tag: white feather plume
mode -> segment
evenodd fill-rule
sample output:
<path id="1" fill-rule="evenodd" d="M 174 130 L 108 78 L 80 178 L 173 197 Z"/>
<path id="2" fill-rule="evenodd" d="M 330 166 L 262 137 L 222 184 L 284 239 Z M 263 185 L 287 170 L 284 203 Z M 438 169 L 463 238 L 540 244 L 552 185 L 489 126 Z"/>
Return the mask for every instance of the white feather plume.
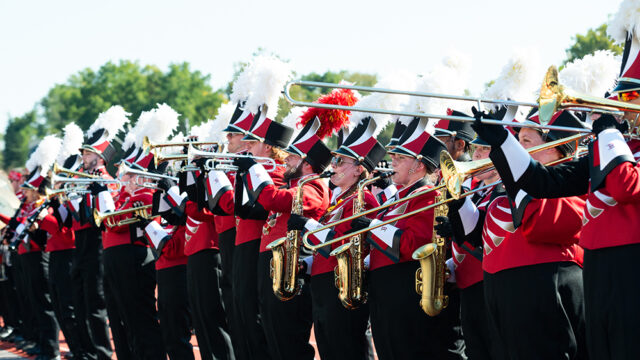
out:
<path id="1" fill-rule="evenodd" d="M 496 100 L 508 100 L 528 102 L 534 99 L 536 91 L 538 91 L 544 74 L 540 66 L 539 59 L 536 52 L 525 49 L 520 49 L 515 51 L 511 58 L 503 67 L 500 74 L 493 84 L 487 88 L 481 98 Z M 492 104 L 483 104 L 489 110 L 496 110 L 500 105 Z"/>
<path id="2" fill-rule="evenodd" d="M 126 112 L 122 106 L 118 105 L 112 106 L 106 111 L 100 114 L 96 120 L 90 127 L 87 133 L 90 138 L 97 130 L 106 129 L 108 132 L 107 140 L 111 141 L 115 138 L 117 134 L 129 120 L 130 113 Z"/>
<path id="3" fill-rule="evenodd" d="M 283 118 L 282 124 L 291 128 L 295 130 L 291 138 L 294 139 L 298 136 L 299 133 L 303 128 L 297 124 L 300 118 L 304 112 L 308 110 L 308 107 L 294 106 L 291 110 L 288 115 Z"/>
<path id="4" fill-rule="evenodd" d="M 581 59 L 577 59 L 567 65 L 559 74 L 560 83 L 573 90 L 589 95 L 601 97 L 614 86 L 619 72 L 621 59 L 609 50 L 598 50 L 592 54 L 586 55 Z"/>
<path id="5" fill-rule="evenodd" d="M 35 150 L 31 155 L 26 163 L 26 167 L 30 173 L 38 167 L 40 167 L 45 171 L 49 169 L 55 162 L 62 145 L 62 140 L 54 135 L 48 135 L 42 139 Z"/>
<path id="6" fill-rule="evenodd" d="M 152 117 L 152 111 L 142 111 L 136 123 L 132 128 L 128 130 L 123 142 L 122 147 L 123 150 L 128 150 L 131 146 L 138 147 L 142 145 L 142 140 L 143 136 L 140 136 L 141 133 L 150 123 L 149 119 Z"/>
<path id="7" fill-rule="evenodd" d="M 222 123 L 221 128 L 223 129 L 229 124 L 230 120 L 234 113 L 236 108 L 236 103 L 232 102 L 228 102 L 222 104 L 218 109 L 217 115 L 213 120 Z"/>
<path id="8" fill-rule="evenodd" d="M 248 63 L 245 67 L 241 73 L 239 74 L 232 87 L 232 92 L 230 95 L 230 102 L 235 103 L 239 103 L 248 99 L 252 93 L 254 77 L 253 76 L 254 70 L 253 63 Z"/>
<path id="9" fill-rule="evenodd" d="M 361 98 L 356 105 L 357 107 L 372 108 L 391 110 L 400 110 L 408 104 L 411 98 L 405 95 L 381 93 L 372 93 Z M 404 71 L 393 71 L 381 77 L 379 81 L 376 83 L 375 87 L 380 88 L 411 91 L 415 90 L 417 82 L 417 75 Z M 350 117 L 350 131 L 366 117 L 372 117 L 376 123 L 376 128 L 374 136 L 377 136 L 386 126 L 391 120 L 395 119 L 394 115 L 380 114 L 375 114 L 353 111 Z"/>
<path id="10" fill-rule="evenodd" d="M 62 165 L 66 159 L 70 156 L 76 154 L 80 154 L 79 149 L 82 145 L 84 140 L 83 132 L 79 126 L 74 123 L 69 123 L 63 128 L 64 136 L 62 143 L 62 146 L 57 157 L 57 162 Z"/>
<path id="11" fill-rule="evenodd" d="M 253 78 L 251 84 L 252 90 L 244 107 L 255 114 L 262 105 L 267 105 L 267 117 L 274 119 L 278 111 L 278 101 L 285 84 L 292 77 L 292 70 L 290 65 L 273 56 L 256 56 L 253 60 L 249 70 L 250 74 Z"/>
<path id="12" fill-rule="evenodd" d="M 149 125 L 144 127 L 142 133 L 138 136 L 140 137 L 139 144 L 142 145 L 142 139 L 145 135 L 153 142 L 163 142 L 168 138 L 179 125 L 179 118 L 180 114 L 178 113 L 168 105 L 163 103 L 164 104 L 158 104 L 156 108 L 152 110 L 152 116 L 148 119 Z"/>
<path id="13" fill-rule="evenodd" d="M 422 92 L 455 95 L 463 95 L 467 87 L 470 74 L 470 67 L 469 56 L 458 52 L 451 52 L 451 54 L 444 57 L 441 63 L 435 66 L 435 68 L 418 79 L 416 86 L 416 91 Z M 448 108 L 459 108 L 462 102 L 448 99 L 441 99 L 430 97 L 412 97 L 404 109 L 406 112 L 415 112 L 438 115 L 445 114 Z M 399 117 L 402 123 L 407 124 L 411 121 L 411 117 Z M 435 126 L 438 120 L 429 122 L 429 126 Z"/>
<path id="14" fill-rule="evenodd" d="M 640 36 L 640 0 L 623 0 L 617 12 L 608 25 L 607 30 L 607 34 L 613 38 L 616 43 L 624 44 L 630 34 L 631 35 Z"/>

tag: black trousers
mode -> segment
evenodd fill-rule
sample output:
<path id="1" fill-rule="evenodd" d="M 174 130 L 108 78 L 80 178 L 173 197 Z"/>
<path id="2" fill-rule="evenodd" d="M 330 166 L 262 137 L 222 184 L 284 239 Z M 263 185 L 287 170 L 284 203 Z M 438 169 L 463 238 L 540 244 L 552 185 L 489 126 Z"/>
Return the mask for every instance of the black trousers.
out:
<path id="1" fill-rule="evenodd" d="M 72 293 L 71 270 L 71 265 L 73 257 L 73 249 L 54 251 L 49 253 L 49 276 L 48 281 L 52 304 L 58 324 L 59 324 L 71 352 L 77 354 L 81 353 L 80 340 L 80 331 L 74 313 Z"/>
<path id="2" fill-rule="evenodd" d="M 110 360 L 112 352 L 111 344 L 109 338 L 109 333 L 103 283 L 102 237 L 99 229 L 93 227 L 76 231 L 76 247 L 72 264 L 71 275 L 73 294 L 74 312 L 80 329 L 82 353 L 91 359 Z"/>
<path id="3" fill-rule="evenodd" d="M 129 336 L 122 318 L 120 314 L 115 292 L 113 289 L 112 280 L 105 276 L 104 286 L 106 305 L 111 333 L 113 340 L 115 353 L 118 360 L 130 360 L 134 358 L 132 350 L 132 346 L 129 341 Z"/>
<path id="4" fill-rule="evenodd" d="M 499 343 L 495 341 L 497 334 L 492 333 L 493 327 L 489 326 L 487 313 L 484 296 L 484 286 L 482 281 L 460 290 L 461 318 L 461 324 L 464 336 L 466 355 L 472 360 L 482 360 L 501 359 L 503 352 L 499 345 Z"/>
<path id="5" fill-rule="evenodd" d="M 7 277 L 7 280 L 0 283 L 1 288 L 0 290 L 3 301 L 5 305 L 5 314 L 3 314 L 3 319 L 6 326 L 10 326 L 20 333 L 21 322 L 19 314 L 20 308 L 16 290 L 15 280 L 15 275 L 11 266 L 6 265 L 5 269 Z M 11 261 L 14 261 L 16 255 L 11 254 L 8 256 L 12 257 Z"/>
<path id="6" fill-rule="evenodd" d="M 44 252 L 33 252 L 20 255 L 27 281 L 28 287 L 27 291 L 28 295 L 28 300 L 35 315 L 38 334 L 37 342 L 40 347 L 41 355 L 50 356 L 56 356 L 59 354 L 58 339 L 59 329 L 56 320 L 48 288 L 47 280 L 49 272 L 49 254 Z"/>
<path id="7" fill-rule="evenodd" d="M 187 286 L 187 265 L 178 265 L 172 267 L 161 269 L 156 272 L 158 291 L 158 312 L 163 341 L 168 355 L 171 360 L 194 360 L 193 347 L 190 342 L 191 336 L 191 315 L 189 310 Z"/>
<path id="8" fill-rule="evenodd" d="M 640 337 L 640 280 L 637 273 L 637 260 L 640 255 L 640 244 L 629 245 L 592 250 L 585 250 L 584 265 L 584 286 L 587 341 L 590 359 L 640 359 L 640 349 L 637 344 Z"/>
<path id="9" fill-rule="evenodd" d="M 274 295 L 272 287 L 272 280 L 270 276 L 270 263 L 272 256 L 271 250 L 259 254 L 258 261 L 258 294 L 260 315 L 262 319 L 268 347 L 271 357 L 275 359 L 314 359 L 315 351 L 309 342 L 312 324 L 311 296 L 308 281 L 303 285 L 301 292 L 292 299 L 287 301 L 281 301 Z"/>
<path id="10" fill-rule="evenodd" d="M 490 326 L 494 326 L 499 336 L 500 346 L 504 349 L 506 358 L 513 359 L 582 359 L 586 358 L 584 296 L 582 278 L 582 268 L 571 262 L 554 262 L 508 269 L 492 274 L 484 273 L 484 291 Z"/>
<path id="11" fill-rule="evenodd" d="M 233 292 L 232 288 L 233 278 L 233 256 L 235 245 L 236 228 L 235 227 L 223 232 L 218 235 L 222 269 L 222 273 L 220 281 L 220 286 L 222 294 L 222 299 L 229 327 L 229 331 L 231 338 L 236 358 L 241 358 L 240 352 L 244 351 L 239 349 L 241 344 L 237 342 L 240 337 L 239 333 L 243 331 L 239 323 L 236 318 L 233 308 Z"/>
<path id="12" fill-rule="evenodd" d="M 450 351 L 451 338 L 450 319 L 444 316 L 446 309 L 439 315 L 435 317 L 430 317 L 424 313 L 419 304 L 420 297 L 415 291 L 415 273 L 419 266 L 418 261 L 411 261 L 383 267 L 369 272 L 369 300 L 371 324 L 374 342 L 379 360 L 394 359 L 460 359 L 460 354 Z"/>
<path id="13" fill-rule="evenodd" d="M 346 309 L 339 300 L 333 272 L 311 276 L 312 313 L 315 337 L 321 359 L 343 359 L 347 360 L 368 359 L 373 359 L 373 350 L 371 342 L 367 335 L 369 312 L 369 304 L 364 304 L 353 310 Z"/>
<path id="14" fill-rule="evenodd" d="M 234 250 L 234 256 L 232 264 L 233 271 L 232 285 L 234 307 L 233 305 L 232 309 L 236 320 L 242 330 L 239 334 L 238 347 L 243 351 L 235 356 L 239 359 L 270 359 L 262 320 L 259 313 L 257 275 L 258 277 L 258 259 L 260 239 L 256 239 L 236 246 Z"/>
<path id="15" fill-rule="evenodd" d="M 19 320 L 21 325 L 19 330 L 24 339 L 35 342 L 38 339 L 37 326 L 30 302 L 25 300 L 18 301 L 18 312 Z M 15 281 L 15 288 L 18 299 L 28 299 L 28 285 L 24 268 L 24 261 L 21 256 L 13 253 L 13 266 L 11 266 L 11 272 Z"/>
<path id="16" fill-rule="evenodd" d="M 221 296 L 220 286 L 221 268 L 219 251 L 214 249 L 206 249 L 189 256 L 187 266 L 187 287 L 189 295 L 189 301 L 193 317 L 193 323 L 202 359 L 235 359 Z"/>
<path id="17" fill-rule="evenodd" d="M 117 309 L 123 323 L 128 336 L 128 341 L 135 359 L 166 359 L 166 355 L 161 341 L 162 337 L 157 317 L 155 293 L 155 264 L 150 248 L 129 244 L 110 247 L 104 250 L 104 256 L 105 276 L 108 280 L 110 289 L 115 297 Z"/>

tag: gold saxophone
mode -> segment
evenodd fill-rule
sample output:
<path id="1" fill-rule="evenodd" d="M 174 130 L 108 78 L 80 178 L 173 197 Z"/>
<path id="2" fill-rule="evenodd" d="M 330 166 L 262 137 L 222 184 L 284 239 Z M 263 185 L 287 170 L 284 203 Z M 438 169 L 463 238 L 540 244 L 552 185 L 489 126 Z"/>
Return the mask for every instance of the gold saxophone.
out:
<path id="1" fill-rule="evenodd" d="M 437 235 L 435 228 L 432 237 L 432 242 L 422 246 L 414 251 L 412 256 L 414 260 L 420 260 L 420 268 L 416 272 L 416 292 L 421 296 L 420 305 L 424 312 L 430 316 L 437 316 L 448 304 L 448 296 L 444 294 L 444 288 L 446 272 L 446 255 L 445 240 Z M 447 216 L 448 207 L 445 203 L 434 208 L 434 226 L 435 224 L 435 218 L 439 216 Z M 445 200 L 445 194 L 438 194 L 435 199 L 436 204 Z"/>
<path id="2" fill-rule="evenodd" d="M 288 231 L 287 236 L 278 239 L 268 244 L 266 248 L 274 253 L 270 263 L 270 275 L 273 281 L 272 286 L 274 293 L 280 300 L 285 301 L 289 300 L 299 293 L 300 289 L 300 284 L 298 280 L 298 262 L 300 250 L 300 231 Z M 331 176 L 332 172 L 325 172 L 319 175 L 310 176 L 300 181 L 296 190 L 296 195 L 293 200 L 291 214 L 303 215 L 303 188 L 306 183 L 317 179 Z"/>
<path id="3" fill-rule="evenodd" d="M 338 247 L 331 252 L 329 256 L 335 256 L 338 264 L 334 269 L 335 281 L 335 285 L 338 290 L 338 297 L 345 308 L 350 309 L 354 309 L 367 302 L 367 293 L 364 287 L 365 278 L 364 263 L 364 233 L 350 237 L 349 242 Z M 357 214 L 365 210 L 364 191 L 367 185 L 376 181 L 381 178 L 391 176 L 390 172 L 371 179 L 366 179 L 359 182 L 357 190 L 357 196 L 354 200 L 353 205 L 353 215 Z"/>

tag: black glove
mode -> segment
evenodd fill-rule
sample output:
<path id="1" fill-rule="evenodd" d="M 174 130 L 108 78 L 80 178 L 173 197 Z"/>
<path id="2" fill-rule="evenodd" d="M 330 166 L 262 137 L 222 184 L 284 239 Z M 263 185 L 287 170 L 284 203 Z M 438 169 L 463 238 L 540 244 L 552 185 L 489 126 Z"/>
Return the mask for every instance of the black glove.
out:
<path id="1" fill-rule="evenodd" d="M 99 193 L 103 191 L 107 191 L 108 189 L 106 185 L 97 182 L 93 182 L 89 185 L 88 189 L 92 192 L 90 193 L 95 196 L 99 194 Z"/>
<path id="2" fill-rule="evenodd" d="M 150 224 L 152 220 L 147 219 L 142 217 L 141 216 L 136 214 L 136 216 L 135 216 L 138 220 L 138 224 L 139 228 L 143 229 Z"/>
<path id="3" fill-rule="evenodd" d="M 52 209 L 58 209 L 60 207 L 60 203 L 58 199 L 58 197 L 54 197 L 50 200 L 49 205 Z"/>
<path id="4" fill-rule="evenodd" d="M 199 168 L 200 168 L 201 172 L 205 172 L 205 165 L 208 159 L 204 158 L 200 158 L 193 160 L 193 164 Z"/>
<path id="5" fill-rule="evenodd" d="M 358 231 L 363 229 L 369 227 L 372 221 L 373 220 L 365 217 L 359 217 L 352 220 L 351 225 L 351 229 L 346 233 L 350 233 Z"/>
<path id="6" fill-rule="evenodd" d="M 248 171 L 251 167 L 257 163 L 252 157 L 238 157 L 233 160 L 233 165 L 237 167 L 238 168 L 238 172 L 244 172 Z"/>
<path id="7" fill-rule="evenodd" d="M 18 229 L 17 228 L 20 223 L 14 216 L 13 218 L 11 218 L 8 224 L 8 227 L 12 230 Z"/>
<path id="8" fill-rule="evenodd" d="M 499 125 L 495 125 L 483 124 L 480 119 L 490 119 L 487 114 L 483 112 L 479 112 L 474 106 L 472 109 L 475 119 L 474 123 L 471 126 L 478 136 L 480 138 L 492 146 L 498 147 L 502 145 L 507 138 L 509 133 L 503 126 Z"/>
<path id="9" fill-rule="evenodd" d="M 448 209 L 449 213 L 456 212 L 462 207 L 466 200 L 466 198 L 462 198 L 455 200 L 451 200 L 448 204 Z M 461 193 L 464 193 L 469 191 L 469 189 L 465 187 L 461 187 Z M 448 199 L 452 198 L 451 194 L 447 191 L 447 199 Z"/>
<path id="10" fill-rule="evenodd" d="M 287 231 L 299 231 L 303 230 L 306 223 L 309 219 L 303 216 L 295 214 L 291 214 L 291 215 L 287 223 Z"/>
<path id="11" fill-rule="evenodd" d="M 439 223 L 433 226 L 439 236 L 443 238 L 449 238 L 453 237 L 453 229 L 450 221 L 448 217 L 443 216 L 439 216 L 434 219 Z"/>
<path id="12" fill-rule="evenodd" d="M 617 129 L 623 134 L 629 130 L 629 125 L 627 121 L 620 123 L 615 119 L 615 117 L 609 114 L 602 114 L 599 118 L 593 121 L 592 128 L 593 133 L 597 135 L 601 132 L 607 129 Z"/>
<path id="13" fill-rule="evenodd" d="M 162 179 L 157 183 L 157 187 L 165 192 L 166 192 L 172 187 L 176 185 L 176 184 L 173 180 L 169 179 Z"/>
<path id="14" fill-rule="evenodd" d="M 390 177 L 388 176 L 384 176 L 372 183 L 372 185 L 380 189 L 385 189 L 393 184 L 393 183 Z"/>

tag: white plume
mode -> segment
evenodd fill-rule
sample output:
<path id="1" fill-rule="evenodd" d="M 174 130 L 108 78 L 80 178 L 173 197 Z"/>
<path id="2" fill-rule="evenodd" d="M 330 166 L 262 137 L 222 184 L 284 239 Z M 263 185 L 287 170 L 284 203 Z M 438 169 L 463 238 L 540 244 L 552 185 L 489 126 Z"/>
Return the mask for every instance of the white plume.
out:
<path id="1" fill-rule="evenodd" d="M 142 132 L 139 136 L 139 144 L 142 145 L 142 139 L 145 135 L 153 142 L 161 142 L 167 139 L 179 125 L 179 116 L 181 115 L 165 103 L 157 105 L 156 109 L 152 109 L 152 116 L 148 119 L 149 125 L 144 127 Z"/>
<path id="2" fill-rule="evenodd" d="M 608 25 L 607 30 L 607 34 L 613 38 L 616 43 L 624 44 L 627 39 L 628 35 L 640 36 L 640 0 L 624 0 L 621 4 L 617 12 Z"/>
<path id="3" fill-rule="evenodd" d="M 221 129 L 224 129 L 229 124 L 230 120 L 234 113 L 236 108 L 236 103 L 232 102 L 223 103 L 218 109 L 218 112 L 214 120 L 218 122 L 222 123 Z"/>
<path id="4" fill-rule="evenodd" d="M 408 104 L 411 98 L 407 95 L 403 95 L 383 93 L 375 93 L 375 92 L 361 98 L 356 105 L 357 107 L 372 108 L 390 110 L 400 110 Z M 415 90 L 417 82 L 417 75 L 404 71 L 394 71 L 381 77 L 379 81 L 376 83 L 375 87 L 380 88 L 411 91 Z M 378 135 L 392 119 L 395 119 L 394 115 L 365 113 L 353 111 L 350 117 L 350 131 L 365 118 L 372 117 L 376 123 L 376 128 L 374 136 Z"/>
<path id="5" fill-rule="evenodd" d="M 248 63 L 245 67 L 236 80 L 233 84 L 232 88 L 232 92 L 230 95 L 230 102 L 235 103 L 239 103 L 248 99 L 252 93 L 254 77 L 253 76 L 254 70 L 253 63 Z"/>
<path id="6" fill-rule="evenodd" d="M 506 100 L 521 101 L 525 102 L 533 100 L 536 92 L 539 88 L 543 78 L 544 73 L 541 69 L 539 59 L 536 52 L 529 50 L 521 49 L 516 51 L 502 69 L 500 74 L 493 84 L 487 88 L 482 96 L 483 98 L 495 100 Z M 488 110 L 495 110 L 500 106 L 495 104 L 484 104 Z"/>
<path id="7" fill-rule="evenodd" d="M 26 163 L 26 167 L 30 173 L 38 167 L 40 167 L 43 171 L 47 171 L 54 163 L 62 146 L 62 140 L 54 135 L 48 135 L 42 139 L 35 150 L 30 156 Z"/>
<path id="8" fill-rule="evenodd" d="M 79 149 L 82 145 L 84 140 L 83 132 L 79 126 L 74 123 L 70 123 L 63 127 L 64 137 L 61 148 L 57 157 L 57 162 L 62 165 L 66 159 L 70 156 L 76 154 L 80 154 Z"/>
<path id="9" fill-rule="evenodd" d="M 254 58 L 249 70 L 252 77 L 252 91 L 244 107 L 255 114 L 262 105 L 267 105 L 267 117 L 274 119 L 278 111 L 278 101 L 285 84 L 292 77 L 292 70 L 290 65 L 273 56 L 258 56 Z"/>
<path id="10" fill-rule="evenodd" d="M 601 97 L 614 86 L 619 72 L 621 59 L 609 50 L 599 50 L 591 54 L 587 55 L 581 59 L 577 59 L 566 65 L 564 69 L 559 73 L 559 79 L 561 84 L 573 90 L 589 95 Z"/>
<path id="11" fill-rule="evenodd" d="M 291 110 L 287 116 L 282 120 L 282 124 L 291 128 L 295 130 L 291 138 L 291 139 L 295 139 L 298 135 L 301 130 L 302 130 L 302 126 L 298 126 L 297 124 L 300 118 L 304 112 L 308 110 L 308 107 L 294 106 L 291 109 Z"/>
<path id="12" fill-rule="evenodd" d="M 139 136 L 142 132 L 150 123 L 150 119 L 152 116 L 152 110 L 150 111 L 145 111 L 141 113 L 136 123 L 132 128 L 128 130 L 123 142 L 122 147 L 123 150 L 128 150 L 131 146 L 138 147 L 142 145 L 142 140 L 143 136 Z"/>
<path id="13" fill-rule="evenodd" d="M 453 52 L 452 54 L 444 57 L 441 63 L 425 75 L 418 79 L 416 87 L 416 91 L 422 92 L 455 95 L 463 95 L 467 87 L 470 74 L 470 68 L 469 57 L 465 54 Z M 446 114 L 447 108 L 458 108 L 463 102 L 447 99 L 441 99 L 429 97 L 412 97 L 404 109 L 405 111 L 439 115 Z M 400 117 L 401 123 L 408 124 L 412 119 L 408 117 Z M 434 126 L 438 121 L 430 121 L 429 126 Z"/>
<path id="14" fill-rule="evenodd" d="M 107 140 L 111 141 L 115 138 L 117 134 L 129 120 L 128 117 L 131 113 L 126 112 L 122 106 L 118 105 L 111 106 L 107 111 L 100 114 L 95 122 L 90 127 L 87 133 L 90 138 L 97 130 L 106 129 L 108 133 Z"/>

